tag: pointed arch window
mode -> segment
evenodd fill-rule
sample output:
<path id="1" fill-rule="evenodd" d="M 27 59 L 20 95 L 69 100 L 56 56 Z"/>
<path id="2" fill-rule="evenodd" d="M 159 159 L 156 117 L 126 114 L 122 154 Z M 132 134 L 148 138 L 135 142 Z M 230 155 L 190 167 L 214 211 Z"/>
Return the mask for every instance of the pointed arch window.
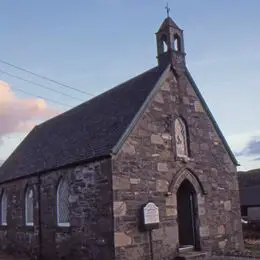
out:
<path id="1" fill-rule="evenodd" d="M 173 47 L 175 51 L 181 51 L 181 39 L 179 35 L 177 34 L 175 34 L 174 37 L 174 41 L 173 45 L 175 45 Z"/>
<path id="2" fill-rule="evenodd" d="M 69 217 L 69 204 L 68 200 L 69 194 L 69 189 L 67 181 L 63 179 L 61 179 L 58 186 L 57 191 L 57 224 L 60 226 L 70 226 Z"/>
<path id="3" fill-rule="evenodd" d="M 5 189 L 2 193 L 1 198 L 1 225 L 7 225 L 7 195 Z"/>
<path id="4" fill-rule="evenodd" d="M 167 36 L 165 35 L 164 34 L 161 38 L 162 53 L 168 52 L 168 45 Z"/>
<path id="5" fill-rule="evenodd" d="M 25 198 L 25 224 L 28 226 L 32 226 L 34 225 L 33 216 L 33 209 L 34 211 L 33 202 L 33 198 L 34 196 L 33 189 L 29 187 L 26 189 Z"/>
<path id="6" fill-rule="evenodd" d="M 182 157 L 188 157 L 188 145 L 187 134 L 187 130 L 185 122 L 184 122 L 180 117 L 175 120 L 175 134 L 176 152 L 177 156 Z"/>

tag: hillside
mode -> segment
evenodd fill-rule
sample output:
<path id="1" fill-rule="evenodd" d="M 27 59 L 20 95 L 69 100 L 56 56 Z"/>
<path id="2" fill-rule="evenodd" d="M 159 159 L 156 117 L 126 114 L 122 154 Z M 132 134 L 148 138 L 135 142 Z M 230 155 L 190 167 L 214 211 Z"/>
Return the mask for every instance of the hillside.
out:
<path id="1" fill-rule="evenodd" d="M 238 176 L 239 186 L 242 187 L 255 186 L 260 185 L 260 169 L 252 169 L 254 170 L 244 171 L 240 171 L 238 172 Z"/>

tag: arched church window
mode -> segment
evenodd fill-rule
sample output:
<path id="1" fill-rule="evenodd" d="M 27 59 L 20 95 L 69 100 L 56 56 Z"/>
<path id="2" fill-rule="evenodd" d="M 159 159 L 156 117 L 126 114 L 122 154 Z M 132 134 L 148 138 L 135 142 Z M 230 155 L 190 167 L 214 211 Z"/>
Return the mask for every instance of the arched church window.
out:
<path id="1" fill-rule="evenodd" d="M 181 40 L 179 35 L 177 34 L 174 35 L 174 40 L 173 44 L 174 46 L 173 47 L 175 51 L 181 51 Z"/>
<path id="2" fill-rule="evenodd" d="M 69 217 L 69 204 L 68 200 L 69 194 L 69 189 L 67 181 L 63 179 L 61 179 L 58 186 L 57 191 L 57 224 L 60 226 L 70 226 Z"/>
<path id="3" fill-rule="evenodd" d="M 27 226 L 32 226 L 34 225 L 33 216 L 33 209 L 34 211 L 33 202 L 33 189 L 28 187 L 26 190 L 25 197 L 25 222 Z"/>
<path id="4" fill-rule="evenodd" d="M 167 52 L 168 50 L 167 38 L 164 34 L 161 39 L 163 48 L 163 53 Z"/>
<path id="5" fill-rule="evenodd" d="M 1 225 L 7 225 L 7 195 L 5 189 L 2 193 L 1 198 Z"/>
<path id="6" fill-rule="evenodd" d="M 177 156 L 188 156 L 188 147 L 187 134 L 187 130 L 185 122 L 184 122 L 180 117 L 175 120 L 175 134 L 176 152 Z"/>

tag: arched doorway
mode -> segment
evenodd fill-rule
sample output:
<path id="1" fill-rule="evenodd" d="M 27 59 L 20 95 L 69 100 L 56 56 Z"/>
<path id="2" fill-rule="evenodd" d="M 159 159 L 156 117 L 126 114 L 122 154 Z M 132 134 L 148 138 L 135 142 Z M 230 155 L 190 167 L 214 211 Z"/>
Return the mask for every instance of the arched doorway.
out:
<path id="1" fill-rule="evenodd" d="M 198 232 L 198 217 L 197 196 L 196 191 L 193 186 L 189 180 L 185 179 L 178 188 L 177 193 L 177 203 L 178 219 L 179 241 L 180 247 L 192 246 L 196 249 L 199 249 Z"/>

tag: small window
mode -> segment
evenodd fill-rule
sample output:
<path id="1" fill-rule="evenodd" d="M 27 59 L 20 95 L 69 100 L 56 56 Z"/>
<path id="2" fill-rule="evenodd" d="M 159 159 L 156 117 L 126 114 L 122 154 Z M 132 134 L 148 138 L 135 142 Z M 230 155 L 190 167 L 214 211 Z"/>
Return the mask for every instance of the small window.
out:
<path id="1" fill-rule="evenodd" d="M 174 46 L 173 47 L 175 51 L 181 51 L 181 40 L 179 35 L 177 34 L 175 34 L 174 37 Z"/>
<path id="2" fill-rule="evenodd" d="M 2 192 L 1 201 L 1 225 L 7 225 L 7 198 L 6 191 L 4 191 Z"/>
<path id="3" fill-rule="evenodd" d="M 187 132 L 186 125 L 184 121 L 180 118 L 177 118 L 175 121 L 175 134 L 176 150 L 177 156 L 183 157 L 182 156 L 187 157 L 188 155 L 188 147 Z"/>
<path id="4" fill-rule="evenodd" d="M 57 193 L 57 224 L 60 226 L 70 226 L 69 219 L 69 209 L 68 196 L 69 198 L 68 184 L 66 180 L 61 179 L 58 186 Z"/>
<path id="5" fill-rule="evenodd" d="M 168 52 L 168 49 L 167 38 L 164 34 L 161 39 L 162 45 L 162 51 L 163 53 Z"/>
<path id="6" fill-rule="evenodd" d="M 33 216 L 33 209 L 34 211 L 33 202 L 33 189 L 31 188 L 27 188 L 25 195 L 25 222 L 27 226 L 32 226 L 34 225 Z"/>

